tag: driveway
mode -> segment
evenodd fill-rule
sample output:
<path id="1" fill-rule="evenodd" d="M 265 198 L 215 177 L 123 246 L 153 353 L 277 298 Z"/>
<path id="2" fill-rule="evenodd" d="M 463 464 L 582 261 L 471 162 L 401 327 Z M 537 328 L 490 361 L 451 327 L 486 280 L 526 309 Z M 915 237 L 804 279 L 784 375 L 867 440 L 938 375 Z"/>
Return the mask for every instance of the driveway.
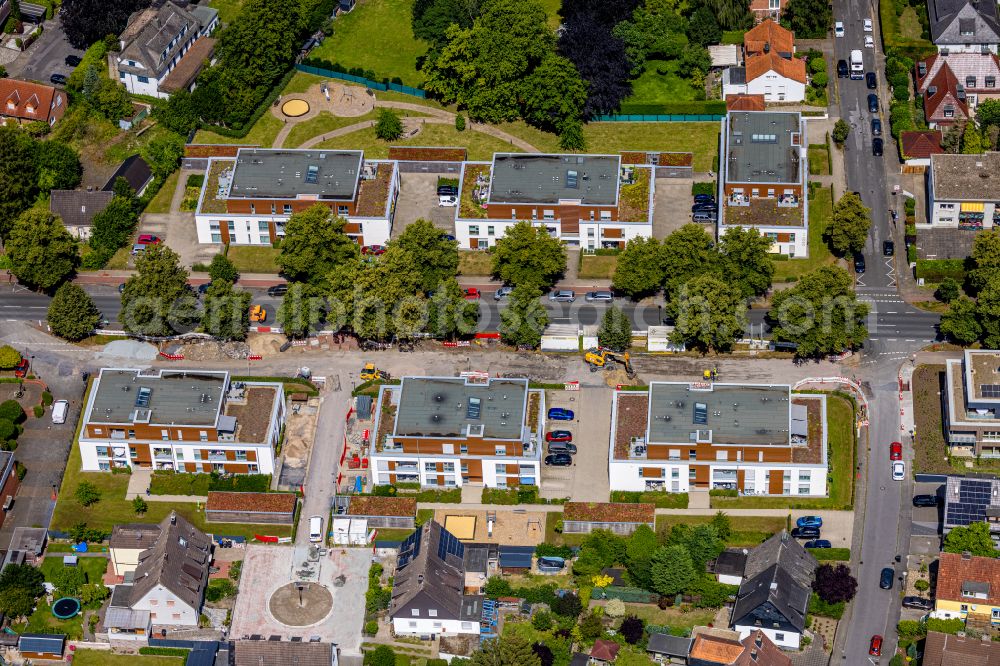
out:
<path id="1" fill-rule="evenodd" d="M 693 201 L 691 193 L 693 180 L 689 178 L 661 178 L 656 180 L 654 196 L 653 237 L 660 239 L 664 238 L 677 229 L 691 221 L 689 210 Z"/>
<path id="2" fill-rule="evenodd" d="M 558 391 L 548 391 L 546 397 L 546 408 L 557 407 L 572 409 L 576 418 L 572 421 L 547 421 L 545 432 L 556 430 L 566 430 L 573 434 L 573 444 L 577 446 L 578 453 L 573 456 L 573 465 L 569 467 L 550 467 L 543 464 L 541 494 L 545 497 L 569 497 L 574 501 L 586 501 L 607 502 L 609 497 L 608 464 L 608 446 L 610 430 L 610 390 L 584 387 L 580 392 Z M 547 445 L 542 457 L 548 453 Z"/>
<path id="3" fill-rule="evenodd" d="M 70 53 L 81 57 L 85 54 L 83 50 L 73 48 L 66 39 L 59 18 L 43 22 L 43 32 L 39 39 L 7 66 L 8 73 L 12 77 L 38 81 L 48 84 L 50 75 L 58 73 L 68 76 L 74 69 L 64 63 L 65 59 Z"/>
<path id="4" fill-rule="evenodd" d="M 455 234 L 454 216 L 457 210 L 453 207 L 438 207 L 437 185 L 439 174 L 417 173 L 401 173 L 400 178 L 400 193 L 397 202 L 391 237 L 397 238 L 408 225 L 420 218 L 432 221 L 434 225 L 450 234 Z"/>

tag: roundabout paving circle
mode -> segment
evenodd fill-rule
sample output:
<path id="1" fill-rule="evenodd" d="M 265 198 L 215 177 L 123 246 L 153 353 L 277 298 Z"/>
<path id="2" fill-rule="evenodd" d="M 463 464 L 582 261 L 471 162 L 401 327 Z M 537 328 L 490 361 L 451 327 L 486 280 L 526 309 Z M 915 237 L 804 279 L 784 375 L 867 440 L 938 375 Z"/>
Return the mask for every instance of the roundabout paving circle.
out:
<path id="1" fill-rule="evenodd" d="M 269 600 L 268 605 L 270 612 L 275 619 L 286 626 L 309 626 L 320 622 L 331 612 L 333 599 L 332 594 L 323 586 L 313 583 L 290 583 L 278 588 L 273 592 Z"/>

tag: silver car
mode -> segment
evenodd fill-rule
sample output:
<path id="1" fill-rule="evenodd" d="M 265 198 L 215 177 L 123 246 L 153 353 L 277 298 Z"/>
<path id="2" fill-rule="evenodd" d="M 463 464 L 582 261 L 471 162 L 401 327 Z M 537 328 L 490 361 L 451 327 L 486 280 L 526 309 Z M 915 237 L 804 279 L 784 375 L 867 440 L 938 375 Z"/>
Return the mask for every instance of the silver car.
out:
<path id="1" fill-rule="evenodd" d="M 513 292 L 513 288 L 509 286 L 500 286 L 494 294 L 494 300 L 499 301 L 508 296 Z"/>
<path id="2" fill-rule="evenodd" d="M 586 293 L 585 298 L 586 302 L 613 302 L 613 295 L 611 291 L 591 291 Z"/>
<path id="3" fill-rule="evenodd" d="M 556 290 L 549 293 L 549 300 L 555 302 L 567 302 L 571 303 L 575 301 L 575 292 L 571 290 Z"/>

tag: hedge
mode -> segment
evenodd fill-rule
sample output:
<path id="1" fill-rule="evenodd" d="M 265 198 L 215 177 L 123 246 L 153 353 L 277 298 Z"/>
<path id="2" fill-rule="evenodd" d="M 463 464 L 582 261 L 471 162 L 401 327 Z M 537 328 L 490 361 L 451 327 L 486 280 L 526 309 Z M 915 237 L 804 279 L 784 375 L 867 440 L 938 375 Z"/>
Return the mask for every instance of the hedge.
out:
<path id="1" fill-rule="evenodd" d="M 162 656 L 170 656 L 187 657 L 190 652 L 190 650 L 182 648 L 160 647 L 153 647 L 145 646 L 139 648 L 139 655 Z"/>
<path id="2" fill-rule="evenodd" d="M 961 282 L 965 279 L 966 271 L 964 259 L 940 259 L 934 260 L 922 259 L 918 259 L 916 263 L 916 277 L 925 279 L 926 282 L 938 283 L 949 277 Z"/>
<path id="3" fill-rule="evenodd" d="M 611 502 L 630 503 L 652 503 L 658 508 L 688 508 L 688 493 L 670 493 L 659 491 L 648 491 L 644 492 L 634 491 L 612 491 L 611 496 Z"/>
<path id="4" fill-rule="evenodd" d="M 293 66 L 285 75 L 272 89 L 242 127 L 238 128 L 232 128 L 209 124 L 201 123 L 200 128 L 222 136 L 233 138 L 244 138 L 250 131 L 263 114 L 270 112 L 270 108 L 291 80 L 297 70 Z"/>
<path id="5" fill-rule="evenodd" d="M 310 380 L 300 377 L 283 377 L 261 376 L 233 376 L 230 381 L 259 382 L 270 382 L 281 383 L 285 385 L 284 389 L 286 393 L 304 392 L 311 396 L 317 396 L 319 393 L 318 388 Z M 297 384 L 302 386 L 288 386 L 288 384 Z"/>
<path id="6" fill-rule="evenodd" d="M 813 548 L 807 549 L 814 557 L 817 561 L 849 561 L 851 553 L 849 548 Z"/>
<path id="7" fill-rule="evenodd" d="M 724 115 L 726 111 L 726 102 L 719 100 L 707 100 L 703 101 L 687 101 L 660 103 L 638 103 L 626 102 L 622 103 L 618 113 L 622 115 Z"/>

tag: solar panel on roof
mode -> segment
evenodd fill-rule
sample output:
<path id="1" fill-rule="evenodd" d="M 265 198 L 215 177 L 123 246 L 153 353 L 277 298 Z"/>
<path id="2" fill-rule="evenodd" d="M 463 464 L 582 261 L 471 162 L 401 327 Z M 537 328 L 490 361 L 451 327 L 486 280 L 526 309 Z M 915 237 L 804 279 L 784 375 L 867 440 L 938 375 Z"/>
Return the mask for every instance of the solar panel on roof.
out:
<path id="1" fill-rule="evenodd" d="M 474 397 L 470 397 L 468 401 L 467 410 L 467 418 L 472 419 L 479 419 L 481 414 L 481 402 L 480 398 Z"/>
<path id="2" fill-rule="evenodd" d="M 419 527 L 401 543 L 397 565 L 400 569 L 406 565 L 419 554 L 420 544 L 423 527 Z"/>
<path id="3" fill-rule="evenodd" d="M 986 512 L 992 501 L 992 483 L 988 481 L 964 479 L 959 482 L 957 500 L 948 500 L 945 519 L 946 524 L 957 526 L 963 526 L 985 520 Z"/>
<path id="4" fill-rule="evenodd" d="M 318 182 L 318 167 L 310 165 L 307 169 L 305 180 L 306 183 L 314 184 Z"/>
<path id="5" fill-rule="evenodd" d="M 981 386 L 981 390 L 983 397 L 990 398 L 1000 398 L 1000 385 L 996 384 L 986 384 Z"/>
<path id="6" fill-rule="evenodd" d="M 442 530 L 438 548 L 438 558 L 446 561 L 448 553 L 461 559 L 464 554 L 464 546 L 456 537 L 446 530 Z"/>

